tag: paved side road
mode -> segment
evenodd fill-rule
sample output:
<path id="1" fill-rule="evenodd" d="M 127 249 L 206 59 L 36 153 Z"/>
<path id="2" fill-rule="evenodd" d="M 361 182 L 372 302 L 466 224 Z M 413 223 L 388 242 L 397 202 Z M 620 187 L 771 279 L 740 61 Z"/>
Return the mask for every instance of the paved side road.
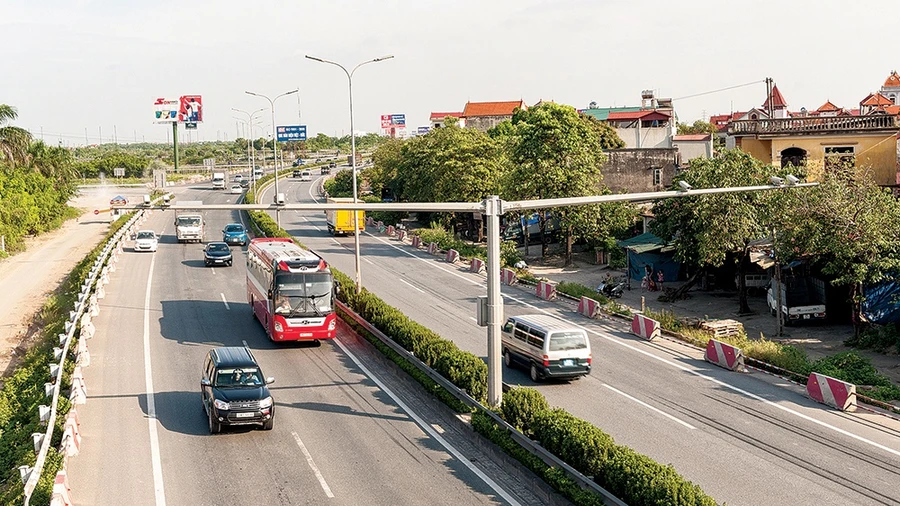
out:
<path id="1" fill-rule="evenodd" d="M 0 369 L 3 377 L 12 372 L 10 367 L 13 358 L 27 350 L 26 338 L 29 325 L 47 297 L 83 257 L 102 240 L 109 227 L 110 213 L 93 214 L 93 209 L 107 209 L 111 198 L 120 194 L 130 199 L 136 199 L 146 192 L 140 188 L 115 188 L 107 187 L 83 191 L 70 205 L 86 210 L 78 219 L 66 222 L 60 229 L 29 240 L 25 251 L 0 261 L 0 305 L 4 310 L 0 315 Z"/>

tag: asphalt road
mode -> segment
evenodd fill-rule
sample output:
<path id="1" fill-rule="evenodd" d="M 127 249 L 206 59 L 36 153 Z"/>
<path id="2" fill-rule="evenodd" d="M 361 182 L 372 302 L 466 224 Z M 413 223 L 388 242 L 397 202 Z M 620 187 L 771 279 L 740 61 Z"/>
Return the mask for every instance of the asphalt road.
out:
<path id="1" fill-rule="evenodd" d="M 607 319 L 589 320 L 575 313 L 573 304 L 541 301 L 525 288 L 503 286 L 505 314 L 549 313 L 583 326 L 590 333 L 595 367 L 590 376 L 575 382 L 532 384 L 525 370 L 504 369 L 504 382 L 538 387 L 552 405 L 562 407 L 608 432 L 621 444 L 625 444 L 675 468 L 721 502 L 731 505 L 781 504 L 802 505 L 900 504 L 897 482 L 900 477 L 900 424 L 876 414 L 834 412 L 806 398 L 798 389 L 777 378 L 759 373 L 742 375 L 722 370 L 702 361 L 702 354 L 685 346 L 667 342 L 649 343 L 632 336 L 623 322 Z M 469 273 L 464 267 L 448 265 L 423 251 L 417 251 L 371 230 L 361 236 L 361 278 L 364 286 L 417 321 L 479 356 L 486 357 L 486 330 L 475 325 L 475 297 L 486 293 L 484 277 Z M 282 212 L 282 226 L 340 270 L 353 276 L 353 236 L 333 238 L 327 234 L 323 212 Z M 308 202 L 319 197 L 312 189 L 318 182 L 302 184 L 288 180 L 281 187 L 290 202 Z"/>
<path id="2" fill-rule="evenodd" d="M 247 306 L 242 248 L 236 248 L 234 267 L 204 268 L 201 245 L 175 243 L 172 212 L 154 212 L 143 226 L 163 233 L 158 253 L 136 253 L 126 249 L 111 280 L 96 323 L 97 335 L 89 342 L 92 364 L 85 369 L 88 403 L 78 408 L 83 436 L 80 454 L 69 462 L 69 478 L 76 504 L 89 505 L 352 504 L 540 504 L 539 500 L 502 473 L 481 454 L 457 445 L 460 436 L 450 427 L 455 418 L 444 405 L 427 406 L 405 376 L 394 374 L 371 348 L 344 329 L 335 340 L 322 342 L 320 346 L 270 343 Z M 276 404 L 275 430 L 270 431 L 231 429 L 220 435 L 209 435 L 199 393 L 200 366 L 210 347 L 245 344 L 252 348 L 266 376 L 276 377 L 272 389 Z M 209 190 L 202 183 L 176 193 L 178 199 L 216 203 L 235 202 L 240 196 Z M 236 212 L 207 212 L 206 240 L 218 240 L 224 224 L 241 220 Z"/>

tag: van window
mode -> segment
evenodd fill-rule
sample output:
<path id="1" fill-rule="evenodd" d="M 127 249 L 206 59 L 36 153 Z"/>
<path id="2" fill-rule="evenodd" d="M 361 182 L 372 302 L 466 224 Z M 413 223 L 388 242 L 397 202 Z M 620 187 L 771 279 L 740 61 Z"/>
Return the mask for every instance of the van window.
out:
<path id="1" fill-rule="evenodd" d="M 519 340 L 524 342 L 527 338 L 528 334 L 524 331 L 519 329 L 520 328 L 516 328 L 514 332 L 514 337 Z"/>
<path id="2" fill-rule="evenodd" d="M 508 320 L 504 325 L 502 329 L 503 331 L 508 333 L 512 333 L 514 325 L 514 324 L 513 320 Z"/>
<path id="3" fill-rule="evenodd" d="M 586 338 L 583 332 L 579 331 L 571 331 L 567 332 L 556 332 L 550 335 L 549 351 L 559 351 L 581 349 L 587 348 Z"/>
<path id="4" fill-rule="evenodd" d="M 541 349 L 543 348 L 544 340 L 543 338 L 537 337 L 533 334 L 529 334 L 527 340 L 528 344 L 537 348 Z"/>

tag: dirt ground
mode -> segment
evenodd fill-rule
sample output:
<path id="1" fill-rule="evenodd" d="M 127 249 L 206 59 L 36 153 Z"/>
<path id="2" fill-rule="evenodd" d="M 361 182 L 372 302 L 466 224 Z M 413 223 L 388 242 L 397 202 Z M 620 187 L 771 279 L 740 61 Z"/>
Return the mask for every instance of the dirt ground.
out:
<path id="1" fill-rule="evenodd" d="M 640 282 L 632 280 L 632 290 L 626 290 L 619 302 L 637 310 L 641 308 L 642 297 L 646 307 L 655 311 L 665 310 L 673 312 L 680 317 L 740 320 L 749 338 L 763 337 L 773 341 L 800 346 L 813 359 L 851 349 L 842 343 L 853 335 L 853 327 L 849 325 L 814 325 L 785 327 L 782 336 L 778 336 L 777 319 L 769 313 L 765 295 L 749 296 L 749 304 L 754 314 L 747 316 L 738 315 L 738 297 L 735 291 L 703 291 L 698 288 L 690 290 L 688 299 L 672 302 L 658 302 L 659 292 L 649 292 L 641 289 Z M 566 281 L 578 283 L 595 288 L 609 272 L 615 277 L 625 277 L 625 270 L 611 270 L 603 265 L 596 265 L 592 254 L 576 253 L 573 267 L 561 267 L 563 260 L 560 255 L 554 255 L 541 262 L 539 246 L 531 248 L 526 258 L 530 271 L 538 277 L 545 277 L 556 282 Z M 896 354 L 883 354 L 867 350 L 855 350 L 861 355 L 868 358 L 881 373 L 891 378 L 893 382 L 900 384 L 900 357 Z M 666 287 L 677 287 L 680 283 L 666 283 Z"/>

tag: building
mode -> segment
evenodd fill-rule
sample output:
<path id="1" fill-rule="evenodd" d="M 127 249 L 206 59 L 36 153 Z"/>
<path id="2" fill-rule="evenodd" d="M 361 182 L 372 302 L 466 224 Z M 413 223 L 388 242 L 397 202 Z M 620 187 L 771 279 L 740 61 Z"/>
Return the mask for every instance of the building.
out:
<path id="1" fill-rule="evenodd" d="M 679 164 L 686 164 L 691 160 L 695 158 L 712 158 L 713 154 L 713 136 L 710 134 L 687 134 L 683 135 L 677 135 L 673 137 L 673 147 L 676 148 L 679 154 Z"/>
<path id="2" fill-rule="evenodd" d="M 885 81 L 880 91 L 880 93 L 892 101 L 894 105 L 900 105 L 900 76 L 897 71 L 892 71 L 892 72 Z"/>
<path id="3" fill-rule="evenodd" d="M 672 99 L 657 99 L 652 90 L 644 90 L 642 94 L 642 105 L 638 107 L 626 107 L 598 108 L 594 102 L 588 108 L 578 111 L 607 123 L 614 128 L 619 136 L 626 144 L 626 148 L 636 149 L 645 148 L 673 148 L 672 142 L 677 130 L 677 117 L 672 106 Z"/>
<path id="4" fill-rule="evenodd" d="M 467 103 L 460 117 L 464 120 L 466 128 L 473 128 L 485 132 L 489 129 L 504 121 L 511 120 L 515 110 L 519 109 L 524 110 L 528 108 L 523 100 L 518 101 L 494 102 L 467 102 Z"/>
<path id="5" fill-rule="evenodd" d="M 603 184 L 608 187 L 614 192 L 627 192 L 634 193 L 643 192 L 662 191 L 670 187 L 678 170 L 678 150 L 674 148 L 625 148 L 604 150 L 607 160 L 601 168 L 601 172 L 603 176 Z"/>
<path id="6" fill-rule="evenodd" d="M 430 123 L 431 129 L 440 128 L 444 126 L 445 119 L 448 117 L 456 118 L 459 126 L 464 127 L 465 125 L 465 121 L 462 117 L 463 113 L 461 112 L 432 112 L 430 116 Z"/>

